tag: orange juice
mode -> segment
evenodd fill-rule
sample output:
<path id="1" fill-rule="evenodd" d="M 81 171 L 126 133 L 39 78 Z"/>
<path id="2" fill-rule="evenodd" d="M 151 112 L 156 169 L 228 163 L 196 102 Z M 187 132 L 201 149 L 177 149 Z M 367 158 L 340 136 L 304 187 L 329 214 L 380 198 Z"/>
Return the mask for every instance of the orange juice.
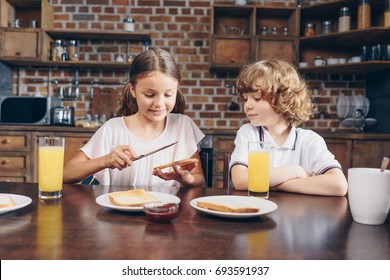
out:
<path id="1" fill-rule="evenodd" d="M 270 155 L 268 151 L 250 151 L 248 157 L 248 190 L 257 193 L 268 193 L 269 189 L 269 163 Z"/>
<path id="2" fill-rule="evenodd" d="M 39 190 L 43 192 L 56 192 L 62 190 L 63 174 L 64 150 L 64 146 L 44 146 L 39 148 Z"/>

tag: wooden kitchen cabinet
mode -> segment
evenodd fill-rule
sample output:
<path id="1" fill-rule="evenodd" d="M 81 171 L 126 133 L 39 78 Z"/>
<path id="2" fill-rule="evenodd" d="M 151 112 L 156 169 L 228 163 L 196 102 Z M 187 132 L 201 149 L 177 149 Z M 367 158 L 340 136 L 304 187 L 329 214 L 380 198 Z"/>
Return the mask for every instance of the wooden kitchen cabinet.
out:
<path id="1" fill-rule="evenodd" d="M 64 163 L 65 163 L 75 156 L 82 146 L 83 147 L 88 141 L 92 137 L 93 133 L 88 132 L 84 133 L 66 132 L 61 132 L 47 133 L 43 134 L 40 132 L 38 133 L 33 133 L 33 136 L 32 136 L 34 144 L 33 155 L 34 166 L 38 166 L 38 161 L 39 137 L 44 136 L 64 137 L 65 139 L 64 159 Z M 33 180 L 38 183 L 38 168 L 34 168 L 33 175 Z"/>
<path id="2" fill-rule="evenodd" d="M 29 182 L 32 178 L 33 173 L 30 167 L 31 155 L 31 135 L 23 133 L 17 132 L 8 132 L 0 131 L 0 181 L 17 182 Z"/>
<path id="3" fill-rule="evenodd" d="M 325 138 L 325 141 L 327 145 L 328 149 L 335 157 L 339 162 L 345 175 L 346 177 L 348 173 L 348 169 L 352 167 L 352 140 L 344 139 L 339 139 Z"/>
<path id="4" fill-rule="evenodd" d="M 265 58 L 274 57 L 278 57 L 286 60 L 295 63 L 297 58 L 295 45 L 298 32 L 298 14 L 296 8 L 258 7 L 254 5 L 239 6 L 226 4 L 214 4 L 211 11 L 210 38 L 211 43 L 210 50 L 210 68 L 213 70 L 228 70 L 237 71 L 246 63 Z M 262 27 L 267 27 L 270 32 L 266 35 L 262 35 L 261 30 Z M 269 34 L 274 26 L 278 29 L 278 35 Z M 288 27 L 288 35 L 283 35 L 283 29 Z"/>
<path id="5" fill-rule="evenodd" d="M 228 5 L 213 5 L 211 12 L 211 17 L 210 32 L 211 36 L 210 40 L 211 44 L 210 49 L 210 65 L 212 69 L 239 69 L 244 64 L 253 60 L 253 36 L 255 33 L 254 23 L 255 11 L 253 7 L 247 6 L 240 7 Z"/>
<path id="6" fill-rule="evenodd" d="M 25 29 L 6 28 L 0 30 L 0 42 L 1 46 L 0 51 L 0 57 L 4 60 L 18 60 L 20 59 L 24 61 L 33 60 L 33 61 L 40 60 L 44 59 L 50 56 L 50 38 L 42 30 L 29 28 Z"/>
<path id="7" fill-rule="evenodd" d="M 348 136 L 335 138 L 329 137 L 324 137 L 329 150 L 333 153 L 342 166 L 345 176 L 348 176 L 348 168 L 359 167 L 379 168 L 383 157 L 390 157 L 390 137 L 385 134 L 376 135 L 374 134 L 355 134 Z"/>
<path id="8" fill-rule="evenodd" d="M 0 59 L 10 65 L 31 66 L 39 67 L 43 66 L 67 68 L 94 68 L 99 69 L 104 68 L 129 69 L 129 63 L 115 62 L 114 59 L 107 61 L 91 61 L 83 58 L 81 52 L 79 61 L 51 61 L 50 58 L 51 45 L 54 40 L 58 39 L 77 40 L 80 45 L 80 49 L 84 47 L 89 48 L 92 43 L 96 40 L 115 41 L 115 40 L 124 42 L 123 46 L 128 51 L 130 42 L 137 41 L 143 43 L 141 50 L 150 44 L 150 35 L 145 32 L 135 32 L 94 30 L 59 30 L 53 29 L 54 9 L 47 0 L 0 0 L 1 9 L 0 18 Z M 14 20 L 18 18 L 22 23 L 22 28 L 14 28 Z M 40 28 L 31 28 L 30 25 L 31 20 L 37 20 Z M 124 53 L 125 59 L 130 53 Z"/>
<path id="9" fill-rule="evenodd" d="M 54 12 L 54 8 L 50 4 L 48 0 L 0 0 L 0 27 L 7 28 L 14 28 L 14 19 L 20 19 L 22 28 L 30 27 L 32 20 L 36 20 L 38 24 L 38 28 L 46 29 L 53 28 Z"/>
<path id="10" fill-rule="evenodd" d="M 77 153 L 80 148 L 86 144 L 95 131 L 95 129 L 89 129 L 73 127 L 43 126 L 16 126 L 0 125 L 0 181 L 25 182 L 38 182 L 38 141 L 39 137 L 52 136 L 65 137 L 65 155 L 64 160 L 65 162 L 72 158 Z"/>
<path id="11" fill-rule="evenodd" d="M 224 153 L 229 152 L 227 153 L 232 153 L 234 149 L 235 145 L 234 146 L 235 135 L 214 135 L 213 138 L 213 145 L 214 149 L 213 154 L 213 182 L 212 186 L 215 188 L 223 188 L 223 180 L 224 160 Z"/>
<path id="12" fill-rule="evenodd" d="M 354 140 L 353 146 L 352 163 L 353 167 L 363 167 L 380 168 L 383 157 L 390 157 L 390 140 Z"/>
<path id="13" fill-rule="evenodd" d="M 332 57 L 349 59 L 355 56 L 360 56 L 360 49 L 362 45 L 370 46 L 380 44 L 389 45 L 390 29 L 384 26 L 384 4 L 386 0 L 371 0 L 371 14 L 372 28 L 357 30 L 357 13 L 358 1 L 352 0 L 336 0 L 301 7 L 271 7 L 254 5 L 238 6 L 230 4 L 214 4 L 211 10 L 210 39 L 211 43 L 210 50 L 210 69 L 214 71 L 232 71 L 237 72 L 245 63 L 270 58 L 279 58 L 289 61 L 298 66 L 298 62 L 308 62 L 308 67 L 298 69 L 302 73 L 370 73 L 390 69 L 390 60 L 374 60 L 359 62 L 320 66 L 313 66 L 313 59 L 318 56 L 326 59 Z M 343 32 L 338 32 L 338 20 L 340 7 L 349 6 L 351 15 L 351 31 Z M 306 23 L 314 23 L 316 28 L 316 36 L 304 37 L 304 27 Z M 332 21 L 333 32 L 326 34 L 321 34 L 321 23 L 326 20 Z M 235 34 L 230 31 L 226 32 L 224 27 L 232 26 L 239 27 L 243 30 L 241 34 Z M 272 27 L 276 27 L 278 31 L 277 35 L 270 34 Z M 262 35 L 262 27 L 266 27 L 268 31 L 266 35 Z M 284 36 L 283 31 L 284 27 L 288 27 L 288 35 Z"/>
<path id="14" fill-rule="evenodd" d="M 42 30 L 45 28 L 53 28 L 53 8 L 47 0 L 27 0 L 23 1 L 17 0 L 0 0 L 0 56 L 2 59 L 15 60 L 42 60 L 47 58 L 50 53 L 50 37 Z M 15 28 L 14 23 L 15 19 L 19 19 L 21 23 L 21 28 Z M 31 28 L 30 25 L 32 20 L 37 21 L 39 28 Z"/>
<path id="15" fill-rule="evenodd" d="M 92 134 L 85 134 L 65 133 L 55 133 L 55 136 L 60 137 L 64 137 L 65 139 L 65 151 L 64 162 L 68 161 L 76 155 L 80 149 L 82 147 L 87 143 L 92 136 Z"/>
<path id="16" fill-rule="evenodd" d="M 381 44 L 385 45 L 389 44 L 390 30 L 388 27 L 384 27 L 384 4 L 386 0 L 371 0 L 371 27 L 366 29 L 357 29 L 357 15 L 358 1 L 352 0 L 344 0 L 340 1 L 331 1 L 324 3 L 320 3 L 301 8 L 300 25 L 299 52 L 299 61 L 303 61 L 308 62 L 308 67 L 298 69 L 302 73 L 368 73 L 390 69 L 390 60 L 373 60 L 354 63 L 348 63 L 348 61 L 351 57 L 360 57 L 361 53 L 361 47 L 364 45 L 369 48 L 373 45 Z M 342 32 L 338 32 L 338 22 L 339 12 L 341 7 L 349 7 L 351 18 L 351 27 L 350 31 Z M 347 63 L 331 65 L 317 66 L 313 66 L 313 59 L 318 56 L 326 59 L 331 58 L 345 58 Z M 312 22 L 315 26 L 316 36 L 304 37 L 304 25 Z M 321 26 L 323 21 L 331 20 L 333 32 L 322 35 Z"/>

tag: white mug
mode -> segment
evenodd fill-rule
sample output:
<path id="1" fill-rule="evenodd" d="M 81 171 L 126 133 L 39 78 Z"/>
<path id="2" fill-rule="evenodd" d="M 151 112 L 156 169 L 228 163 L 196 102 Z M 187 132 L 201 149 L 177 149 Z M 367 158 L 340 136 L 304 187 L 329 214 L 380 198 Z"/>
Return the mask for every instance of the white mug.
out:
<path id="1" fill-rule="evenodd" d="M 384 223 L 389 212 L 390 206 L 390 172 L 388 169 L 381 173 L 379 168 L 350 168 L 348 171 L 348 195 L 349 205 L 354 221 L 362 224 L 375 225 L 379 225 Z"/>

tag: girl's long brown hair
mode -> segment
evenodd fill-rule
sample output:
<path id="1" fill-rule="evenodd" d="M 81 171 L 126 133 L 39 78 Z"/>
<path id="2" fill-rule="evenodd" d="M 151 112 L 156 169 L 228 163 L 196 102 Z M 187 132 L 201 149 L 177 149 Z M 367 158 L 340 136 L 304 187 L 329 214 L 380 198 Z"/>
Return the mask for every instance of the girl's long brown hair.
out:
<path id="1" fill-rule="evenodd" d="M 157 71 L 165 74 L 172 78 L 177 80 L 180 86 L 181 78 L 180 71 L 172 56 L 165 50 L 158 48 L 149 48 L 148 50 L 141 53 L 135 57 L 131 65 L 130 72 L 130 80 L 124 87 L 122 93 L 122 98 L 120 106 L 117 112 L 117 116 L 127 116 L 135 114 L 138 110 L 138 106 L 136 100 L 132 95 L 130 91 L 130 86 L 136 87 L 135 86 L 138 80 L 147 77 L 152 72 Z M 178 87 L 175 105 L 171 113 L 184 113 L 185 107 L 185 103 L 184 96 Z"/>

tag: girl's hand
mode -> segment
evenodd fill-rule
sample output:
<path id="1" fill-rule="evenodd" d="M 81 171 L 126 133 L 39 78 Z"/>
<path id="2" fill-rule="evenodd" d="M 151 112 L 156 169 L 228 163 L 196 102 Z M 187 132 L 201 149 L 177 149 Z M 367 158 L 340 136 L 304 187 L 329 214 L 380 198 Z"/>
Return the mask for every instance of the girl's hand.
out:
<path id="1" fill-rule="evenodd" d="M 116 168 L 120 170 L 121 170 L 132 164 L 132 162 L 131 158 L 134 158 L 136 155 L 132 148 L 130 146 L 126 145 L 120 145 L 113 149 L 111 153 L 110 153 L 105 156 L 105 166 L 112 169 Z"/>
<path id="2" fill-rule="evenodd" d="M 182 184 L 187 184 L 191 182 L 193 176 L 190 174 L 191 170 L 195 168 L 197 164 L 198 163 L 192 163 L 194 164 L 189 164 L 182 167 L 177 166 L 175 165 L 171 167 L 173 167 L 173 171 L 166 172 L 162 172 L 159 168 L 154 168 L 153 171 L 153 175 L 154 175 L 166 181 L 173 180 L 175 180 Z"/>

